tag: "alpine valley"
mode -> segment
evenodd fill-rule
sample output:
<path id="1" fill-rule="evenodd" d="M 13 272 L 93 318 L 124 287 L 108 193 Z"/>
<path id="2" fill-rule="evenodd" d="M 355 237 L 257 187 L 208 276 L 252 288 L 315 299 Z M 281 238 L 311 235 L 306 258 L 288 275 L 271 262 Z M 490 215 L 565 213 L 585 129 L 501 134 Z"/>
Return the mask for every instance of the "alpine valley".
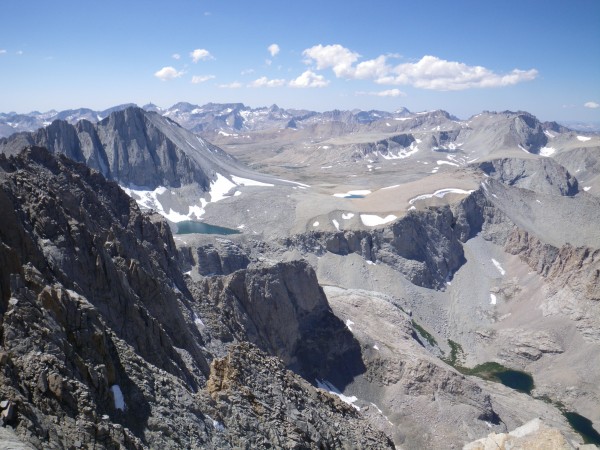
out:
<path id="1" fill-rule="evenodd" d="M 85 109 L 0 116 L 0 449 L 168 449 L 197 448 L 374 449 L 595 448 L 600 438 L 600 135 L 540 120 L 525 111 L 483 112 L 464 121 L 445 111 L 313 111 L 212 103 L 203 106 L 181 103 L 169 107 L 121 105 L 102 112 Z"/>

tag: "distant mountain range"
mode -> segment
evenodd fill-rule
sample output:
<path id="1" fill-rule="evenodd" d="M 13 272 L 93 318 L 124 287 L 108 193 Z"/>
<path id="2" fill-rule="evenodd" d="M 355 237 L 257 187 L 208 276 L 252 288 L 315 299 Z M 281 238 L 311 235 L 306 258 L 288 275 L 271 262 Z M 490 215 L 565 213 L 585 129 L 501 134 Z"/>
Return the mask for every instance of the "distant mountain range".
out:
<path id="1" fill-rule="evenodd" d="M 229 103 L 223 104 L 211 103 L 201 106 L 185 102 L 180 102 L 168 108 L 162 108 L 150 103 L 143 106 L 144 110 L 154 112 L 175 121 L 188 130 L 208 136 L 214 134 L 218 135 L 231 134 L 247 131 L 259 131 L 277 128 L 301 129 L 329 122 L 343 123 L 347 125 L 368 126 L 374 129 L 389 132 L 397 128 L 402 129 L 402 122 L 410 118 L 435 116 L 458 121 L 459 119 L 442 110 L 414 113 L 405 108 L 392 112 L 375 110 L 365 111 L 359 110 L 345 111 L 337 110 L 322 112 L 298 109 L 284 109 L 274 105 L 267 107 L 252 108 L 241 103 Z M 52 110 L 44 113 L 35 111 L 26 114 L 8 113 L 0 113 L 0 137 L 6 137 L 17 132 L 32 131 L 49 125 L 55 120 L 63 120 L 73 125 L 83 119 L 93 123 L 103 120 L 113 112 L 123 110 L 136 105 L 132 104 L 123 104 L 101 111 L 84 108 L 61 111 Z M 574 130 L 593 132 L 600 131 L 600 123 L 566 122 L 562 124 Z"/>

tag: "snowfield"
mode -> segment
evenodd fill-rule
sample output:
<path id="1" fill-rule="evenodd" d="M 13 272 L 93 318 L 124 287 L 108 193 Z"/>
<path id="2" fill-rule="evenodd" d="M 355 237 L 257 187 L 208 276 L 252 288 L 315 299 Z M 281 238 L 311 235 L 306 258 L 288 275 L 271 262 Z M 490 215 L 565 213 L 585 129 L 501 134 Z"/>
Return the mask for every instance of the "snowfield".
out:
<path id="1" fill-rule="evenodd" d="M 445 188 L 436 191 L 431 194 L 426 194 L 420 195 L 409 200 L 409 204 L 412 205 L 417 201 L 426 199 L 434 197 L 442 198 L 446 195 L 451 193 L 462 194 L 466 195 L 471 194 L 475 190 L 466 190 L 455 188 Z"/>
<path id="2" fill-rule="evenodd" d="M 383 218 L 377 215 L 373 215 L 361 214 L 360 218 L 363 224 L 367 226 L 376 226 L 385 224 L 393 221 L 397 219 L 397 216 L 391 214 Z"/>

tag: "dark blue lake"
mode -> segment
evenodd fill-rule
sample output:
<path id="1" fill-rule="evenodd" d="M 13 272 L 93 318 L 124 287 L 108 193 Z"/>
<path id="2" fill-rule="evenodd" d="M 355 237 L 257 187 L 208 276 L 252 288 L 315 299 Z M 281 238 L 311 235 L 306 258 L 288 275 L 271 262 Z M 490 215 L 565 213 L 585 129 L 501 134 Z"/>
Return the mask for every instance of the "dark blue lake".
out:
<path id="1" fill-rule="evenodd" d="M 600 445 L 600 433 L 593 428 L 591 420 L 590 420 L 585 417 L 573 412 L 563 412 L 569 423 L 583 438 L 585 443 Z"/>

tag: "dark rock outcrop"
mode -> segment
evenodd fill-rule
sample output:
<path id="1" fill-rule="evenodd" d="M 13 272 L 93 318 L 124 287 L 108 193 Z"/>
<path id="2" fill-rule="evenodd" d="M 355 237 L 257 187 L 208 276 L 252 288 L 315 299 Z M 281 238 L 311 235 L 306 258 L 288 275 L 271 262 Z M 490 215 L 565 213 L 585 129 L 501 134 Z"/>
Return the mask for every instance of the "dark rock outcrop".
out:
<path id="1" fill-rule="evenodd" d="M 167 223 L 160 216 L 142 214 L 135 203 L 117 185 L 83 165 L 35 146 L 14 157 L 0 156 L 0 209 L 5 213 L 0 225 L 0 400 L 5 423 L 13 427 L 18 439 L 36 448 L 231 448 L 243 442 L 279 443 L 289 448 L 298 435 L 330 447 L 350 446 L 359 437 L 373 447 L 389 445 L 385 437 L 329 398 L 283 369 L 282 363 L 270 362 L 257 350 L 247 350 L 242 369 L 261 376 L 239 378 L 229 409 L 222 397 L 210 398 L 211 353 L 205 343 L 223 351 L 227 347 L 210 325 L 204 328 L 196 312 L 204 298 L 191 296 L 180 269 L 180 258 Z M 270 352 L 278 345 L 277 336 L 286 337 L 286 328 L 303 330 L 330 316 L 315 278 L 302 268 L 283 264 L 272 278 L 258 270 L 255 278 L 241 270 L 231 275 L 230 291 L 222 293 L 224 305 L 243 299 L 238 310 L 240 317 L 230 317 L 229 324 L 253 322 L 252 335 Z M 301 386 L 302 398 L 314 398 L 296 409 L 305 408 L 300 416 L 293 409 L 285 419 L 279 414 L 265 422 L 255 415 L 242 422 L 238 414 L 247 411 L 248 404 L 282 412 L 294 387 Z M 261 301 L 268 291 L 271 296 L 265 301 L 287 311 L 289 321 L 269 330 L 275 317 Z M 271 389 L 286 377 L 292 381 L 278 392 Z M 295 342 L 296 360 L 300 361 L 301 349 L 305 342 Z M 209 415 L 214 413 L 226 426 L 219 425 Z M 285 422 L 282 430 L 271 427 Z"/>
<path id="2" fill-rule="evenodd" d="M 200 311 L 216 337 L 224 341 L 233 340 L 252 342 L 265 352 L 279 357 L 285 365 L 312 382 L 317 378 L 329 378 L 343 388 L 354 375 L 365 371 L 360 354 L 360 348 L 344 324 L 332 313 L 312 267 L 302 260 L 288 262 L 266 263 L 255 264 L 247 269 L 238 271 L 226 277 L 210 277 L 199 283 L 196 297 L 202 296 Z"/>
<path id="3" fill-rule="evenodd" d="M 199 273 L 206 276 L 211 275 L 227 275 L 241 269 L 245 269 L 250 264 L 250 258 L 246 251 L 239 246 L 228 240 L 220 239 L 213 244 L 209 244 L 197 247 L 197 265 Z"/>

